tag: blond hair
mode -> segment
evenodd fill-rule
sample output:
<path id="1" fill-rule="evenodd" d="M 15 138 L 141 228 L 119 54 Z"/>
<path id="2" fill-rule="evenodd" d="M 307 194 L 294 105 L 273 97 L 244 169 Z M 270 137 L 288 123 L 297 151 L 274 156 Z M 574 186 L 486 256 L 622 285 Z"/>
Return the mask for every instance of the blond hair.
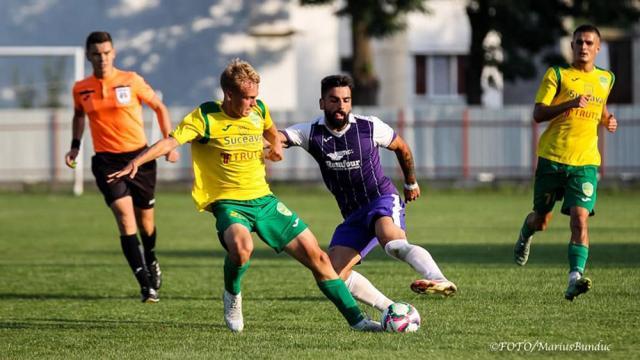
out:
<path id="1" fill-rule="evenodd" d="M 241 85 L 248 82 L 249 83 L 260 84 L 260 76 L 252 66 L 247 62 L 238 58 L 234 58 L 227 66 L 220 76 L 220 84 L 224 92 L 225 91 L 230 90 L 235 91 L 239 90 Z"/>

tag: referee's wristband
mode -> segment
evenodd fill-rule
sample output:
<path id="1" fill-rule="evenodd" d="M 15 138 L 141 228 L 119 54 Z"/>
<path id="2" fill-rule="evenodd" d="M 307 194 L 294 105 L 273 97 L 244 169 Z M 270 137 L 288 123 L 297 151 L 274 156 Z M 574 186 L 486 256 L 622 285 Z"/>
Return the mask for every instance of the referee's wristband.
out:
<path id="1" fill-rule="evenodd" d="M 71 145 L 71 149 L 79 149 L 81 144 L 81 140 L 79 139 L 72 139 Z"/>
<path id="2" fill-rule="evenodd" d="M 404 189 L 409 191 L 418 189 L 419 187 L 419 186 L 417 182 L 412 184 L 403 184 Z"/>

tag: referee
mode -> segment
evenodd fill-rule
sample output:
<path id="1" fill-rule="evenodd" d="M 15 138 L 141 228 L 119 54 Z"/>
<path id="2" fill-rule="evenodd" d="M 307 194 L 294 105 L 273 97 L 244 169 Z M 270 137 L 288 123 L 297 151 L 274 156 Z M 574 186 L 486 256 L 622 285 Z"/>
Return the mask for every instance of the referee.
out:
<path id="1" fill-rule="evenodd" d="M 68 167 L 75 167 L 75 160 L 78 155 L 85 124 L 85 114 L 88 118 L 95 154 L 92 158 L 92 171 L 106 203 L 113 212 L 120 234 L 121 247 L 140 287 L 142 303 L 154 303 L 159 301 L 157 290 L 161 287 L 161 270 L 155 254 L 156 236 L 154 213 L 156 173 L 156 162 L 150 162 L 141 167 L 140 172 L 135 179 L 124 178 L 108 184 L 106 175 L 120 169 L 147 147 L 142 116 L 142 101 L 151 107 L 156 114 L 163 137 L 167 137 L 172 127 L 167 108 L 141 76 L 134 72 L 123 71 L 113 67 L 116 55 L 111 36 L 108 32 L 99 31 L 90 33 L 86 40 L 86 56 L 93 69 L 93 75 L 75 83 L 73 90 L 74 109 L 71 148 L 64 158 Z M 166 155 L 166 161 L 177 162 L 179 155 L 175 150 Z M 142 250 L 137 235 L 139 228 L 142 241 Z"/>

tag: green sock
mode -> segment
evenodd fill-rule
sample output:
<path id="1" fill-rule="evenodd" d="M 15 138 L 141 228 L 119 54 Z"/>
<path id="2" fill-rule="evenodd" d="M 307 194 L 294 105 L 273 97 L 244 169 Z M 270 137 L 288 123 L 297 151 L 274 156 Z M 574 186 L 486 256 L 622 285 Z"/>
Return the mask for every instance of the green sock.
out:
<path id="1" fill-rule="evenodd" d="M 521 231 L 522 236 L 525 240 L 535 233 L 535 230 L 530 229 L 527 224 L 526 217 L 525 220 L 522 226 Z"/>
<path id="2" fill-rule="evenodd" d="M 365 318 L 355 300 L 349 291 L 342 279 L 338 278 L 339 279 L 327 280 L 318 282 L 318 286 L 325 296 L 333 302 L 346 320 L 352 326 Z"/>
<path id="3" fill-rule="evenodd" d="M 224 282 L 225 288 L 230 294 L 236 295 L 240 293 L 241 289 L 241 281 L 244 274 L 249 267 L 250 261 L 241 266 L 236 265 L 230 260 L 227 254 L 224 261 Z"/>
<path id="4" fill-rule="evenodd" d="M 570 272 L 573 271 L 577 271 L 582 274 L 584 272 L 588 256 L 589 248 L 586 246 L 573 243 L 569 243 L 568 254 L 570 268 Z"/>

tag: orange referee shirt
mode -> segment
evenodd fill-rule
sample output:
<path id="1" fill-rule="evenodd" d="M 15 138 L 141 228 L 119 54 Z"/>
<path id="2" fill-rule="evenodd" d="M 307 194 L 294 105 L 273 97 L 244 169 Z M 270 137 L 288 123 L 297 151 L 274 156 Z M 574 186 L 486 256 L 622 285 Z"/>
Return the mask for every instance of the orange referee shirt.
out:
<path id="1" fill-rule="evenodd" d="M 113 73 L 108 78 L 98 79 L 93 75 L 75 83 L 73 89 L 74 105 L 75 109 L 84 111 L 88 116 L 93 143 L 95 152 L 102 152 L 119 153 L 130 152 L 146 146 L 147 140 L 144 131 L 141 102 L 149 103 L 155 96 L 153 89 L 136 73 L 114 69 Z"/>

